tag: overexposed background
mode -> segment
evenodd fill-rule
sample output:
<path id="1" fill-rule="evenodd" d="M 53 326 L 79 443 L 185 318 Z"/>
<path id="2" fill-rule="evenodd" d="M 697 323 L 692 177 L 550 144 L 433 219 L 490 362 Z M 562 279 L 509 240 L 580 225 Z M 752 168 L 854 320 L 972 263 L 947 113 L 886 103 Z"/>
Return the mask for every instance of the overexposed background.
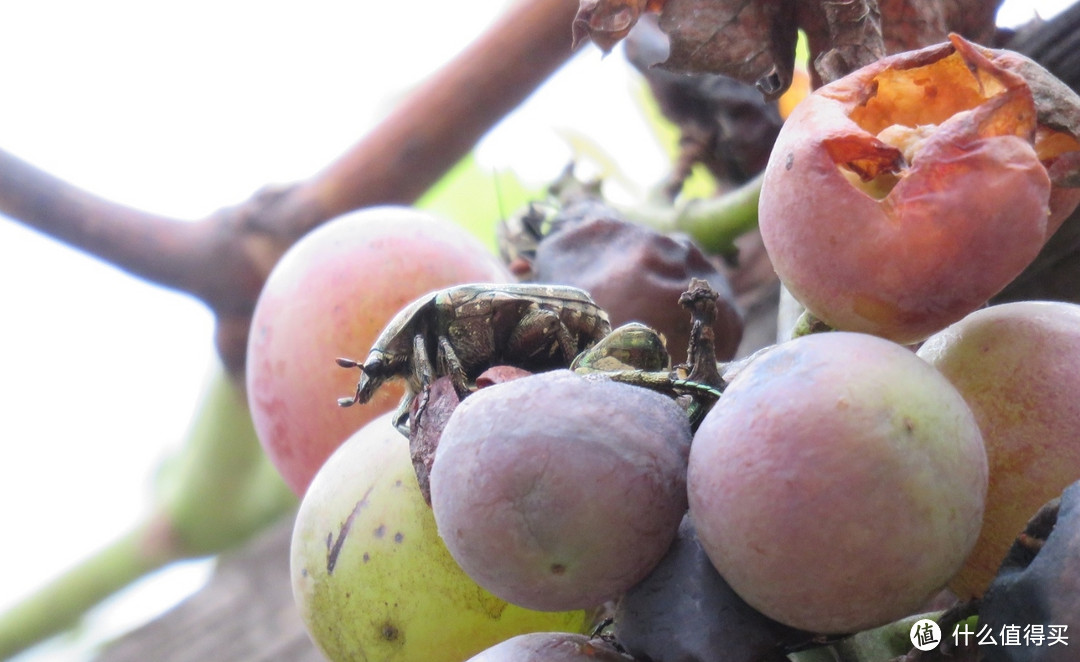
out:
<path id="1" fill-rule="evenodd" d="M 395 101 L 469 42 L 508 5 L 505 0 L 383 2 L 212 0 L 166 3 L 132 0 L 0 2 L 0 148 L 86 190 L 128 205 L 169 216 L 195 219 L 243 201 L 263 185 L 305 179 L 344 151 L 394 108 Z M 136 523 L 147 512 L 154 470 L 181 440 L 213 362 L 212 317 L 198 301 L 137 280 L 0 216 L 0 569 L 0 612 Z M 665 157 L 634 104 L 640 83 L 618 52 L 604 58 L 590 46 L 485 138 L 477 153 L 483 168 L 510 170 L 537 187 L 553 179 L 572 156 L 566 133 L 585 134 L 610 153 L 631 179 L 648 186 L 668 172 Z M 23 662 L 67 662 L 90 658 L 94 644 L 142 621 L 198 588 L 211 570 L 209 562 L 191 562 L 157 574 L 95 611 L 79 634 L 23 654 Z M 1013 26 L 1035 15 L 1052 16 L 1072 0 L 1007 0 L 998 19 Z"/>

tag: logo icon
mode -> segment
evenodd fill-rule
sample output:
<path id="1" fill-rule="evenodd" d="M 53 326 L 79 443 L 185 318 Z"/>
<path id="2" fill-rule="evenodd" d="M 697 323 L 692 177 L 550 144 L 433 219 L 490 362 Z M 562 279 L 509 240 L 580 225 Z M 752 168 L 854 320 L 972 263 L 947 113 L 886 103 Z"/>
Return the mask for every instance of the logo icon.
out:
<path id="1" fill-rule="evenodd" d="M 913 646 L 921 651 L 927 651 L 936 648 L 941 640 L 941 630 L 937 623 L 928 619 L 920 619 L 914 623 L 910 630 L 910 639 Z"/>

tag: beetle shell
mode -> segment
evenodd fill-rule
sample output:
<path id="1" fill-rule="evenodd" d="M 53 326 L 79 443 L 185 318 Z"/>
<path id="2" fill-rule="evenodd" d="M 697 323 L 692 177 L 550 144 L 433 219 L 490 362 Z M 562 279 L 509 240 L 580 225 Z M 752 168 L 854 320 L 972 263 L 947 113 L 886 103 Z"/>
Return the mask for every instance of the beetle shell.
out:
<path id="1" fill-rule="evenodd" d="M 413 375 L 415 340 L 419 335 L 423 340 L 427 363 L 434 365 L 439 353 L 439 341 L 444 338 L 468 377 L 473 378 L 497 361 L 533 370 L 567 366 L 572 358 L 561 355 L 555 333 L 565 330 L 575 355 L 605 336 L 611 330 L 607 315 L 586 292 L 574 287 L 530 284 L 483 284 L 457 286 L 426 294 L 402 309 L 379 335 L 365 360 L 357 400 L 366 401 L 385 379 L 397 376 L 408 378 L 410 391 L 415 394 L 424 387 Z M 541 322 L 536 330 L 539 344 L 531 346 L 533 352 L 529 356 L 514 355 L 512 339 L 518 340 L 533 329 L 522 323 L 531 314 Z"/>
<path id="2" fill-rule="evenodd" d="M 663 336 L 652 328 L 637 322 L 630 322 L 615 329 L 589 348 L 579 353 L 569 368 L 580 374 L 599 372 L 641 370 L 651 372 L 661 371 L 670 369 L 670 359 Z"/>
<path id="3" fill-rule="evenodd" d="M 552 312 L 571 335 L 575 355 L 611 331 L 607 316 L 583 290 L 565 286 L 519 284 L 514 285 L 467 286 L 443 291 L 435 296 L 436 328 L 444 331 L 467 373 L 472 377 L 492 364 L 503 362 L 525 368 L 566 367 L 565 358 L 548 352 L 546 356 L 512 356 L 510 338 L 530 311 L 543 310 Z"/>

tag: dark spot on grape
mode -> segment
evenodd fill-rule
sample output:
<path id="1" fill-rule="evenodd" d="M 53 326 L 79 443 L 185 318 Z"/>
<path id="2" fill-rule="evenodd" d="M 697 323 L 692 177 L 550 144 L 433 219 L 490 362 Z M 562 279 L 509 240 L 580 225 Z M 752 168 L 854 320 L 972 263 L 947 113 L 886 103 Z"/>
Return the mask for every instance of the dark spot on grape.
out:
<path id="1" fill-rule="evenodd" d="M 385 641 L 392 642 L 397 641 L 400 636 L 400 632 L 397 627 L 390 623 L 386 623 L 382 625 L 380 634 Z"/>
<path id="2" fill-rule="evenodd" d="M 550 567 L 551 573 L 555 575 L 561 575 L 565 574 L 566 570 L 566 565 L 559 563 L 553 563 Z"/>
<path id="3" fill-rule="evenodd" d="M 397 532 L 394 536 L 394 542 L 396 543 L 400 543 L 402 542 L 404 538 L 403 533 L 399 532 Z"/>
<path id="4" fill-rule="evenodd" d="M 373 532 L 376 538 L 382 538 L 385 534 L 385 525 L 380 524 Z"/>
<path id="5" fill-rule="evenodd" d="M 370 559 L 370 554 L 366 552 L 365 552 L 362 557 L 362 562 L 367 563 Z"/>

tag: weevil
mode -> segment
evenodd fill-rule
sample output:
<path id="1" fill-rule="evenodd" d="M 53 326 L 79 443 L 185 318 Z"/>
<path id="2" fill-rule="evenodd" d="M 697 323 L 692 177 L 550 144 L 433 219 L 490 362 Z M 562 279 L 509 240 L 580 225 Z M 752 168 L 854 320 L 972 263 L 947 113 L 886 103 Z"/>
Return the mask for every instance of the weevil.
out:
<path id="1" fill-rule="evenodd" d="M 520 284 L 468 284 L 436 291 L 419 298 L 399 312 L 381 332 L 364 361 L 342 358 L 336 360 L 341 367 L 361 369 L 362 373 L 353 396 L 338 400 L 343 407 L 366 402 L 388 378 L 406 379 L 406 393 L 394 417 L 398 428 L 405 432 L 412 401 L 439 376 L 449 375 L 461 398 L 468 394 L 473 380 L 488 367 L 501 363 L 536 371 L 569 366 L 576 356 L 609 333 L 611 329 L 607 314 L 583 291 L 573 287 L 524 283 Z"/>

